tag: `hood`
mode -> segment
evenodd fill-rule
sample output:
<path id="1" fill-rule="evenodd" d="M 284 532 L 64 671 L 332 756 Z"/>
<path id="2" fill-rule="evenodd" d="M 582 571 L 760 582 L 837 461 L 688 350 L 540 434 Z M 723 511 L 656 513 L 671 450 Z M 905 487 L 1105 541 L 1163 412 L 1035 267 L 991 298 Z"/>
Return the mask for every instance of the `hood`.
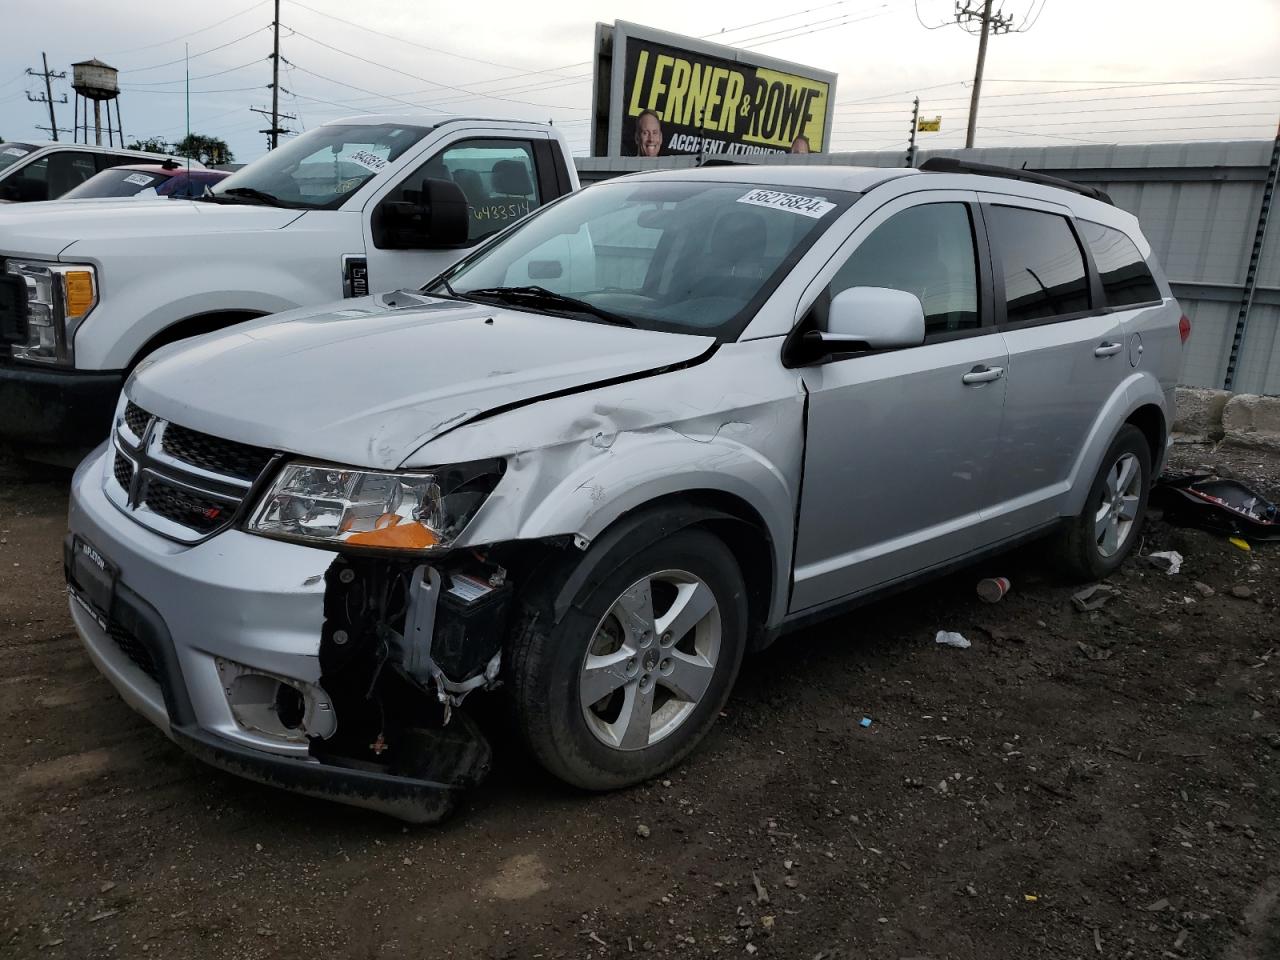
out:
<path id="1" fill-rule="evenodd" d="M 198 233 L 262 231 L 280 229 L 307 212 L 252 204 L 226 204 L 174 199 L 159 203 L 142 203 L 126 197 L 123 203 L 88 200 L 13 204 L 0 208 L 0 256 L 25 256 L 55 258 L 73 243 L 106 240 L 110 246 L 139 236 L 153 240 L 167 236 L 180 237 Z"/>
<path id="2" fill-rule="evenodd" d="M 394 469 L 426 442 L 487 411 L 695 360 L 711 350 L 715 338 L 647 331 L 469 303 L 398 293 L 341 302 L 321 311 L 299 310 L 253 321 L 169 347 L 140 364 L 127 392 L 135 403 L 158 416 L 211 435 L 349 465 Z"/>

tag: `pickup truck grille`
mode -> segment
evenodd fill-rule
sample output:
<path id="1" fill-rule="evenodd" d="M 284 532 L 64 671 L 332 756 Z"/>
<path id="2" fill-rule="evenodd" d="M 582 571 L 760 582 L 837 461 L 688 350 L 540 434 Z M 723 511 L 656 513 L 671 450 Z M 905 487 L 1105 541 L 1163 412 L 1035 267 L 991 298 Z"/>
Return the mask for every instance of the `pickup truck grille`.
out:
<path id="1" fill-rule="evenodd" d="M 136 521 L 171 539 L 188 543 L 197 542 L 229 526 L 237 518 L 254 483 L 277 457 L 272 451 L 204 434 L 149 414 L 130 401 L 113 434 L 108 474 L 104 486 L 109 499 Z"/>

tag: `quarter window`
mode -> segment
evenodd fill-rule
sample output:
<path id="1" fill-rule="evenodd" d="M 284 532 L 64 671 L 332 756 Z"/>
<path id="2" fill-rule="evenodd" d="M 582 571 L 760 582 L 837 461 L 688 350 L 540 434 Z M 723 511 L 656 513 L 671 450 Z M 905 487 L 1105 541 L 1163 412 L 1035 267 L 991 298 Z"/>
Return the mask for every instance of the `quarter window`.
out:
<path id="1" fill-rule="evenodd" d="M 1067 219 L 1059 215 L 1015 207 L 991 206 L 986 208 L 987 223 L 996 255 L 1003 266 L 1007 323 L 1017 323 L 1079 313 L 1089 308 L 1088 280 L 1082 253 Z"/>
<path id="2" fill-rule="evenodd" d="M 927 335 L 975 328 L 979 326 L 976 260 L 972 226 L 968 207 L 961 203 L 939 203 L 913 207 L 892 216 L 869 235 L 840 268 L 827 291 L 831 297 L 846 289 L 859 286 L 885 287 L 912 293 L 920 299 L 925 315 Z"/>
<path id="3" fill-rule="evenodd" d="M 420 191 L 426 178 L 451 180 L 462 190 L 468 204 L 468 243 L 480 240 L 522 218 L 541 205 L 542 201 L 538 190 L 533 145 L 527 141 L 488 139 L 476 139 L 455 143 L 426 161 L 386 198 L 393 202 L 411 199 L 405 193 Z"/>
<path id="4" fill-rule="evenodd" d="M 1134 242 L 1122 231 L 1088 221 L 1076 221 L 1081 233 L 1089 247 L 1101 278 L 1107 306 L 1120 306 L 1160 301 L 1162 297 L 1150 270 Z"/>

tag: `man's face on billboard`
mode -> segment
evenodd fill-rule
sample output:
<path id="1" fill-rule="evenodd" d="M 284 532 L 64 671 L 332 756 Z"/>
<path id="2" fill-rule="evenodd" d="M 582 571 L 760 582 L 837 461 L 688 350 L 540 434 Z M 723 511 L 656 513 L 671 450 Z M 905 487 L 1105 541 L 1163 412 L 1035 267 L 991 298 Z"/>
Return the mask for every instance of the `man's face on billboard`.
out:
<path id="1" fill-rule="evenodd" d="M 662 142 L 661 128 L 657 117 L 651 114 L 644 114 L 638 120 L 636 130 L 636 139 L 639 156 L 658 157 Z"/>

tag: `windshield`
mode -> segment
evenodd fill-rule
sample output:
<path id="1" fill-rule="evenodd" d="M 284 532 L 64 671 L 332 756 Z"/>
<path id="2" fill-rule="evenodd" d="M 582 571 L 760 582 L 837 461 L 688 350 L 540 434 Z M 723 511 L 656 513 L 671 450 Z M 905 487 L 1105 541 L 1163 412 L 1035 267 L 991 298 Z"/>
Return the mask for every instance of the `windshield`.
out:
<path id="1" fill-rule="evenodd" d="M 604 314 L 642 328 L 716 336 L 722 340 L 734 339 L 789 270 L 814 241 L 858 195 L 850 192 L 742 183 L 671 181 L 631 182 L 620 180 L 591 187 L 543 210 L 444 274 L 432 291 L 479 299 L 492 299 L 532 308 L 530 287 L 543 291 L 543 309 L 576 312 L 564 297 L 582 302 L 584 320 Z M 504 296 L 500 288 L 517 288 Z"/>
<path id="2" fill-rule="evenodd" d="M 376 175 L 386 164 L 393 162 L 428 133 L 428 128 L 387 123 L 362 125 L 326 125 L 313 129 L 260 158 L 211 188 L 213 197 L 310 209 L 334 209 L 350 194 Z"/>
<path id="3" fill-rule="evenodd" d="M 131 197 L 150 188 L 155 189 L 168 178 L 167 174 L 138 171 L 121 168 L 111 168 L 97 174 L 65 194 L 59 199 L 66 200 L 117 197 Z"/>
<path id="4" fill-rule="evenodd" d="M 34 145 L 18 142 L 10 142 L 6 143 L 0 142 L 0 170 L 4 170 L 39 148 Z"/>

